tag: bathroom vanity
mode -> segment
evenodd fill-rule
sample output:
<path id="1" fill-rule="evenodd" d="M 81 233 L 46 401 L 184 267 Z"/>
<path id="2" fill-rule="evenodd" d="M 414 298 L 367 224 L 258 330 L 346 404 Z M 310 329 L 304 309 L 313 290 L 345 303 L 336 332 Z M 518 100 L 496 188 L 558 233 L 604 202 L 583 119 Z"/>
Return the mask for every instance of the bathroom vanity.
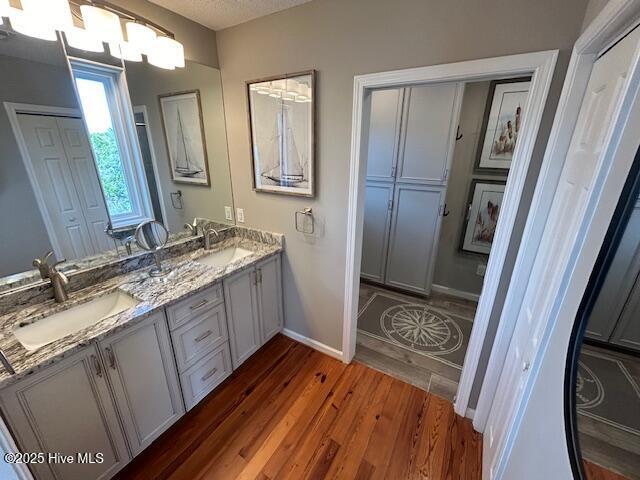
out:
<path id="1" fill-rule="evenodd" d="M 283 328 L 281 273 L 282 236 L 232 226 L 211 250 L 200 248 L 200 240 L 192 241 L 194 249 L 163 261 L 172 271 L 162 278 L 150 278 L 147 267 L 122 274 L 71 293 L 66 303 L 34 302 L 26 298 L 24 306 L 0 317 L 0 345 L 16 373 L 0 373 L 0 408 L 21 452 L 71 455 L 75 462 L 37 461 L 29 463 L 37 479 L 109 479 L 211 392 L 260 347 Z M 78 464 L 78 453 L 87 453 L 94 462 Z M 75 324 L 80 329 L 69 333 Z"/>

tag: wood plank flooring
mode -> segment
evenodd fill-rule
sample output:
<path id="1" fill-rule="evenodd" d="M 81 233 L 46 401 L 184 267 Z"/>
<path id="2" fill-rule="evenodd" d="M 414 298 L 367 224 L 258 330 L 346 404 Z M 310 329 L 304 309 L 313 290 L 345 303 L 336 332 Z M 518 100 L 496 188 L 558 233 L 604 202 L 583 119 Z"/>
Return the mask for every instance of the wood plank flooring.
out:
<path id="1" fill-rule="evenodd" d="M 278 335 L 248 360 L 214 392 L 186 415 L 120 472 L 118 479 L 297 479 L 471 479 L 481 479 L 481 436 L 474 431 L 470 422 L 455 415 L 448 401 L 358 363 L 347 365 L 282 336 Z"/>

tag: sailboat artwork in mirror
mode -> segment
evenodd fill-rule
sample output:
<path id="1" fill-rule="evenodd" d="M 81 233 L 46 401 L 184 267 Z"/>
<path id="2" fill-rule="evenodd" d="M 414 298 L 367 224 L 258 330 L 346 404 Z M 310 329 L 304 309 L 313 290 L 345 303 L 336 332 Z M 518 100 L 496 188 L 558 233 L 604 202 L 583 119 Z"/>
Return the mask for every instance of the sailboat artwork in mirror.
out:
<path id="1" fill-rule="evenodd" d="M 202 112 L 199 90 L 168 94 L 159 96 L 160 105 L 172 179 L 175 182 L 209 186 L 210 179 L 202 118 Z"/>
<path id="2" fill-rule="evenodd" d="M 247 89 L 249 105 L 249 123 L 251 135 L 253 168 L 253 183 L 255 191 L 279 193 L 312 197 L 314 193 L 314 126 L 315 94 L 314 90 L 315 72 L 310 71 L 247 82 Z"/>

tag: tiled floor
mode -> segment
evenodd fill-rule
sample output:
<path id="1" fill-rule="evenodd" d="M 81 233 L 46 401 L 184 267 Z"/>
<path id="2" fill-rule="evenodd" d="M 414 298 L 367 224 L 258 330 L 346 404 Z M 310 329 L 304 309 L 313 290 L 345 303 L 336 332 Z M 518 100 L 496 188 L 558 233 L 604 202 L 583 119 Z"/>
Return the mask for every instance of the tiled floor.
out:
<path id="1" fill-rule="evenodd" d="M 356 360 L 376 369 L 400 379 L 417 387 L 452 401 L 456 393 L 461 370 L 442 363 L 429 357 L 358 332 L 357 338 Z M 474 318 L 477 303 L 448 296 L 435 294 L 426 299 L 419 297 L 396 292 L 366 283 L 361 283 L 359 295 L 359 310 L 361 311 L 368 301 L 376 292 L 393 296 L 414 303 L 421 303 L 462 316 L 469 318 Z M 463 347 L 466 351 L 468 339 L 464 339 Z"/>

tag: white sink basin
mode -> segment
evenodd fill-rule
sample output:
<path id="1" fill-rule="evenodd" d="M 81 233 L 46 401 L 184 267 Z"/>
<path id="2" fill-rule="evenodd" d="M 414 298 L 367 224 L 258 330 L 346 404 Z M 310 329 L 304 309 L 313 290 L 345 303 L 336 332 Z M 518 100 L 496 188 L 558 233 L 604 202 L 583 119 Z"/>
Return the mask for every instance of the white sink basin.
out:
<path id="1" fill-rule="evenodd" d="M 228 264 L 236 261 L 242 258 L 253 254 L 255 252 L 238 247 L 229 247 L 227 248 L 210 254 L 197 259 L 196 262 L 205 265 L 215 267 L 222 267 Z"/>
<path id="2" fill-rule="evenodd" d="M 135 306 L 140 302 L 123 292 L 116 290 L 116 291 L 87 302 L 38 320 L 30 324 L 15 327 L 13 333 L 23 346 L 29 351 L 36 349 L 93 325 L 107 318 L 115 315 Z"/>

